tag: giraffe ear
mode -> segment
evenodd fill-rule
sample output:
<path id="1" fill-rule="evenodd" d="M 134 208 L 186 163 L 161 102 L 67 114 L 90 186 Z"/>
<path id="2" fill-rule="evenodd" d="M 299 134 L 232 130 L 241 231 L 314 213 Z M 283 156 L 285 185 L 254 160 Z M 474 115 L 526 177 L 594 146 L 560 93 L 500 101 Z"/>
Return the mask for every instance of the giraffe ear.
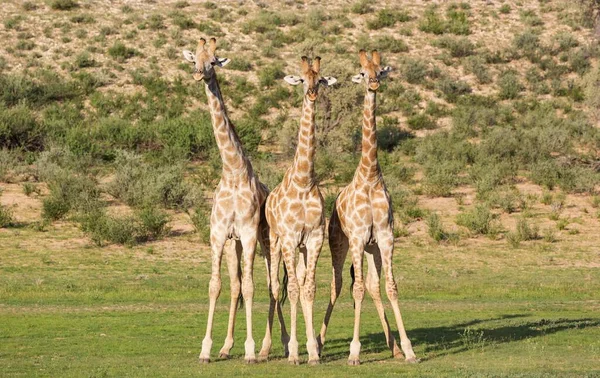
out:
<path id="1" fill-rule="evenodd" d="M 223 67 L 228 64 L 231 60 L 227 58 L 223 58 L 218 57 L 215 61 L 216 63 L 219 67 Z"/>
<path id="2" fill-rule="evenodd" d="M 363 80 L 363 76 L 364 78 L 363 74 L 358 74 L 353 76 L 352 77 L 352 81 L 355 83 L 361 83 Z"/>
<path id="3" fill-rule="evenodd" d="M 301 77 L 293 75 L 288 75 L 284 77 L 284 80 L 289 84 L 293 85 L 297 85 L 303 82 L 303 81 L 301 78 Z"/>
<path id="4" fill-rule="evenodd" d="M 194 62 L 196 61 L 195 56 L 192 52 L 188 50 L 184 50 L 183 53 L 185 59 L 190 62 Z"/>
<path id="5" fill-rule="evenodd" d="M 330 86 L 336 83 L 337 81 L 338 80 L 334 77 L 324 77 L 320 80 L 328 86 Z"/>
<path id="6" fill-rule="evenodd" d="M 380 77 L 384 78 L 393 70 L 392 67 L 388 66 L 383 67 L 383 68 L 380 73 Z"/>

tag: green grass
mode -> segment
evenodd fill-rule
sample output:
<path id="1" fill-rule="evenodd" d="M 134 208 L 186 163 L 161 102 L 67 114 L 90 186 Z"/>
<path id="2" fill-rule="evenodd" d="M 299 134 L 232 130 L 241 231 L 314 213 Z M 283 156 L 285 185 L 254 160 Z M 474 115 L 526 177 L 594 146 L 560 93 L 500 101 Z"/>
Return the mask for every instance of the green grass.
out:
<path id="1" fill-rule="evenodd" d="M 223 268 L 223 289 L 217 308 L 213 341 L 213 364 L 198 365 L 197 357 L 205 328 L 210 264 L 207 247 L 187 253 L 175 253 L 161 245 L 129 248 L 94 247 L 87 243 L 75 243 L 58 249 L 59 242 L 81 235 L 79 230 L 67 227 L 47 233 L 30 244 L 39 234 L 31 229 L 1 231 L 0 294 L 0 355 L 4 376 L 135 376 L 290 375 L 346 376 L 352 374 L 372 376 L 400 375 L 417 376 L 505 376 L 519 374 L 527 376 L 561 375 L 574 376 L 599 371 L 600 335 L 597 292 L 600 288 L 600 273 L 592 268 L 557 267 L 547 256 L 577 260 L 584 266 L 591 257 L 582 250 L 561 246 L 550 251 L 532 246 L 517 260 L 503 242 L 491 243 L 485 248 L 415 245 L 403 238 L 399 243 L 395 263 L 404 320 L 420 364 L 411 366 L 390 357 L 371 299 L 365 298 L 361 323 L 361 367 L 347 367 L 346 362 L 352 332 L 353 314 L 347 274 L 342 295 L 334 312 L 320 367 L 289 366 L 283 357 L 280 342 L 275 342 L 270 362 L 247 367 L 243 362 L 245 323 L 243 311 L 238 314 L 233 360 L 223 361 L 216 358 L 226 331 L 229 281 Z M 268 304 L 264 280 L 264 265 L 257 255 L 255 278 L 254 337 L 257 347 L 261 344 Z M 314 325 L 319 328 L 327 303 L 330 278 L 330 252 L 324 248 L 318 267 Z M 302 361 L 306 360 L 303 320 L 300 316 L 298 333 Z M 191 237 L 184 235 L 174 238 L 176 243 L 194 245 Z M 284 307 L 289 327 L 289 306 Z M 387 306 L 388 318 L 393 319 L 391 309 Z"/>

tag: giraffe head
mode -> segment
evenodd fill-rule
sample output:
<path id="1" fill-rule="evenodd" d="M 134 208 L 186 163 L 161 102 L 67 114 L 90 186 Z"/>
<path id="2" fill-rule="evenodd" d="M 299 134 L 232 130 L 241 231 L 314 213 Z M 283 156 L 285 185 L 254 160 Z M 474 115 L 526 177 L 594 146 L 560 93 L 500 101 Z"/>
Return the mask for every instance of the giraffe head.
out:
<path id="1" fill-rule="evenodd" d="M 381 67 L 381 58 L 379 53 L 375 50 L 372 51 L 372 59 L 368 60 L 367 54 L 365 50 L 360 50 L 359 55 L 361 67 L 360 73 L 352 77 L 352 82 L 359 83 L 364 82 L 368 90 L 375 91 L 379 88 L 380 83 L 380 79 L 385 78 L 392 69 L 390 66 Z"/>
<path id="2" fill-rule="evenodd" d="M 333 77 L 324 77 L 320 75 L 320 62 L 321 58 L 317 57 L 313 59 L 312 64 L 306 56 L 303 55 L 301 65 L 301 76 L 289 75 L 283 78 L 286 82 L 292 85 L 297 85 L 302 83 L 304 87 L 304 94 L 310 101 L 314 102 L 318 95 L 318 90 L 320 85 L 332 85 L 337 82 L 337 79 Z"/>
<path id="3" fill-rule="evenodd" d="M 183 55 L 187 61 L 194 63 L 195 70 L 194 68 L 193 78 L 198 81 L 203 80 L 208 83 L 215 75 L 214 67 L 216 66 L 223 67 L 231 61 L 225 58 L 220 58 L 215 55 L 216 47 L 216 39 L 212 38 L 209 40 L 208 47 L 205 39 L 201 38 L 198 44 L 195 54 L 188 50 L 184 50 Z"/>

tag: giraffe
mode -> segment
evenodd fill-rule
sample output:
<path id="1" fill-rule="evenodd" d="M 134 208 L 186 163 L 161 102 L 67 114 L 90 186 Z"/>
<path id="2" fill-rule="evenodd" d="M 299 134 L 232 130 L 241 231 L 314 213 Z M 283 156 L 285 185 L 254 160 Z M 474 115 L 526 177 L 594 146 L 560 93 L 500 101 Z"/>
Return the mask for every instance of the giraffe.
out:
<path id="1" fill-rule="evenodd" d="M 316 145 L 315 126 L 315 103 L 320 85 L 333 85 L 337 80 L 332 77 L 321 77 L 320 72 L 320 57 L 315 57 L 312 63 L 303 55 L 301 63 L 301 76 L 288 75 L 283 80 L 292 85 L 303 84 L 304 92 L 302 114 L 298 138 L 298 144 L 292 166 L 286 172 L 282 182 L 272 191 L 267 200 L 266 215 L 270 227 L 271 259 L 271 287 L 273 296 L 279 301 L 279 279 L 278 275 L 281 256 L 283 253 L 284 265 L 288 273 L 288 294 L 291 310 L 290 340 L 288 346 L 290 363 L 299 364 L 296 320 L 297 316 L 297 303 L 300 298 L 306 326 L 307 346 L 310 365 L 319 364 L 319 358 L 312 318 L 312 312 L 315 293 L 315 277 L 316 265 L 323 242 L 325 227 L 325 220 L 323 212 L 324 202 L 316 182 L 314 171 L 314 158 Z M 295 263 L 296 247 L 301 251 L 297 267 Z"/>
<path id="2" fill-rule="evenodd" d="M 326 331 L 336 300 L 340 294 L 342 282 L 342 269 L 349 250 L 352 259 L 351 274 L 354 282 L 352 292 L 355 304 L 355 318 L 353 339 L 350 345 L 349 365 L 359 365 L 360 342 L 359 334 L 361 306 L 365 287 L 373 299 L 383 328 L 387 343 L 396 359 L 402 355 L 391 332 L 381 299 L 380 288 L 380 281 L 382 266 L 385 273 L 386 292 L 393 308 L 400 337 L 402 350 L 408 362 L 418 362 L 406 333 L 399 308 L 397 288 L 392 269 L 392 261 L 394 244 L 393 229 L 393 216 L 390 196 L 386 188 L 377 158 L 376 119 L 375 115 L 376 101 L 376 93 L 379 87 L 379 81 L 391 71 L 391 66 L 381 67 L 381 57 L 377 51 L 372 51 L 372 59 L 369 60 L 365 51 L 361 50 L 359 54 L 361 69 L 359 74 L 353 77 L 352 81 L 365 84 L 365 91 L 362 130 L 362 146 L 361 159 L 351 183 L 342 190 L 336 199 L 329 226 L 329 243 L 332 257 L 333 273 L 330 302 L 322 326 L 318 341 L 320 349 L 325 341 Z M 363 281 L 363 255 L 366 255 L 368 270 L 366 281 Z"/>
<path id="3" fill-rule="evenodd" d="M 212 330 L 215 307 L 221 288 L 220 268 L 224 251 L 230 277 L 231 297 L 227 336 L 220 353 L 220 358 L 227 358 L 234 343 L 233 337 L 235 318 L 241 291 L 246 311 L 247 335 L 245 343 L 245 359 L 248 364 L 256 362 L 255 345 L 252 335 L 253 275 L 253 266 L 256 243 L 260 242 L 267 269 L 267 283 L 270 287 L 270 259 L 268 233 L 268 226 L 264 213 L 264 205 L 269 192 L 268 188 L 258 180 L 249 161 L 244 152 L 239 138 L 227 114 L 215 72 L 215 66 L 223 67 L 231 60 L 215 56 L 216 38 L 211 38 L 207 46 L 206 40 L 201 38 L 195 54 L 187 50 L 183 51 L 184 57 L 195 65 L 193 77 L 196 81 L 204 81 L 214 133 L 223 165 L 221 178 L 214 195 L 214 200 L 210 220 L 210 236 L 212 267 L 211 277 L 209 285 L 209 310 L 206 330 L 199 359 L 201 363 L 209 363 L 212 344 Z M 281 339 L 285 349 L 289 339 L 279 303 L 270 294 L 270 306 L 265 335 L 259 357 L 262 361 L 267 358 L 271 347 L 271 336 L 274 313 L 276 308 L 281 327 Z M 242 257 L 244 263 L 242 272 L 241 263 Z"/>

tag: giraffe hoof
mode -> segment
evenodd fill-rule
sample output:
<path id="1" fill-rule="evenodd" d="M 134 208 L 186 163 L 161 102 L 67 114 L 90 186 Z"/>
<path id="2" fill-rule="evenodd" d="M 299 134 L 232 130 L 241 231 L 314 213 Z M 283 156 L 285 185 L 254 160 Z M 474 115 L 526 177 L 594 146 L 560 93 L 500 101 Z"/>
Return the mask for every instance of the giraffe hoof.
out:
<path id="1" fill-rule="evenodd" d="M 309 360 L 308 363 L 309 366 L 315 366 L 320 364 L 320 361 L 318 360 Z"/>
<path id="2" fill-rule="evenodd" d="M 210 361 L 210 359 L 208 358 L 199 358 L 199 363 L 202 364 L 208 364 Z"/>
<path id="3" fill-rule="evenodd" d="M 360 360 L 358 359 L 349 359 L 348 361 L 348 365 L 351 366 L 359 366 L 360 364 Z"/>
<path id="4" fill-rule="evenodd" d="M 259 354 L 258 358 L 258 362 L 264 362 L 268 361 L 268 353 L 266 354 Z"/>
<path id="5" fill-rule="evenodd" d="M 406 361 L 408 363 L 415 364 L 420 362 L 420 360 L 415 357 L 410 357 L 412 358 L 407 358 Z"/>
<path id="6" fill-rule="evenodd" d="M 300 363 L 298 359 L 297 358 L 295 359 L 289 359 L 288 361 L 290 365 L 299 365 Z"/>
<path id="7" fill-rule="evenodd" d="M 403 359 L 404 357 L 403 353 L 401 352 L 396 352 L 395 354 L 394 352 L 393 358 L 396 359 Z"/>
<path id="8" fill-rule="evenodd" d="M 250 359 L 246 359 L 246 364 L 250 365 L 252 364 L 256 364 L 257 362 L 256 358 L 248 358 Z"/>
<path id="9" fill-rule="evenodd" d="M 219 356 L 219 358 L 224 359 L 229 359 L 231 356 L 229 354 L 225 353 L 220 353 Z"/>

